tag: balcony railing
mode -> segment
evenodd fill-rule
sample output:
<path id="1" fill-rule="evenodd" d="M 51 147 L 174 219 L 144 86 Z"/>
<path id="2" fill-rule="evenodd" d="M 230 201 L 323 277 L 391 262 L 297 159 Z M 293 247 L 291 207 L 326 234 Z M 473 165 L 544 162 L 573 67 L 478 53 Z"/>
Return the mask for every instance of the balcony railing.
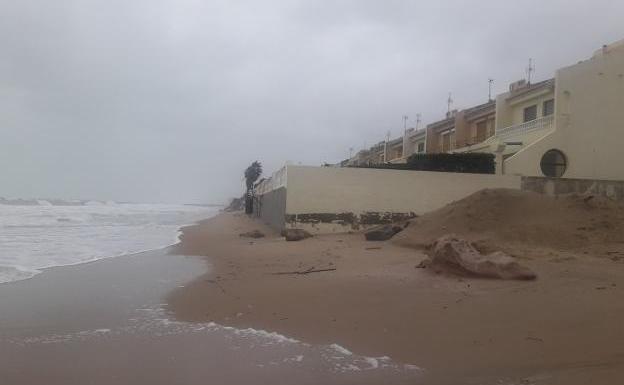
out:
<path id="1" fill-rule="evenodd" d="M 514 135 L 524 134 L 530 132 L 539 130 L 543 130 L 552 128 L 554 120 L 554 115 L 544 117 L 540 118 L 527 122 L 520 124 L 502 128 L 496 130 L 496 136 L 500 137 L 504 137 Z"/>
<path id="2" fill-rule="evenodd" d="M 457 141 L 456 144 L 456 149 L 473 146 L 481 143 L 484 142 L 492 136 L 492 134 L 484 133 L 480 134 L 471 136 L 471 138 L 467 140 L 461 141 Z"/>

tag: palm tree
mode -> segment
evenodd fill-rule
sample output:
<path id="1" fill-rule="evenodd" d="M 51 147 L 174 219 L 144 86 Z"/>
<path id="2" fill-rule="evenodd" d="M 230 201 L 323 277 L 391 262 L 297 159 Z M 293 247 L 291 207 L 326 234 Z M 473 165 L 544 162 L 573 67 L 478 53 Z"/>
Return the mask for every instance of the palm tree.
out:
<path id="1" fill-rule="evenodd" d="M 255 161 L 245 170 L 244 175 L 246 182 L 246 213 L 249 214 L 253 212 L 253 205 L 252 196 L 254 183 L 258 180 L 262 173 L 262 166 L 260 162 Z"/>
<path id="2" fill-rule="evenodd" d="M 246 182 L 247 191 L 252 190 L 254 184 L 262 174 L 262 166 L 260 162 L 255 161 L 245 170 L 244 175 Z"/>

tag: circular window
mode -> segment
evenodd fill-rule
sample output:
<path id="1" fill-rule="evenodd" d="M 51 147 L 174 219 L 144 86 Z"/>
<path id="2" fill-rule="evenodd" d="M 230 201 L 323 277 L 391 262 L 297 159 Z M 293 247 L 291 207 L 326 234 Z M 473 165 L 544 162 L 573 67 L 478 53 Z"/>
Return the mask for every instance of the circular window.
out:
<path id="1" fill-rule="evenodd" d="M 567 160 L 564 154 L 560 151 L 556 149 L 549 150 L 542 156 L 540 164 L 541 170 L 544 175 L 548 177 L 561 177 L 565 173 L 567 165 Z"/>

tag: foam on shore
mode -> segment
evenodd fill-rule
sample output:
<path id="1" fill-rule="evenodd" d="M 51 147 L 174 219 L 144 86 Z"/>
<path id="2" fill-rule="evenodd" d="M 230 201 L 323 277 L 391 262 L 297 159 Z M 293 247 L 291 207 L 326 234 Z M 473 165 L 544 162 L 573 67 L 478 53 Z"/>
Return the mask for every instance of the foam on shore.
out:
<path id="1" fill-rule="evenodd" d="M 67 266 L 91 262 L 101 259 L 128 255 L 167 247 L 179 242 L 180 228 L 186 225 L 211 216 L 217 211 L 213 208 L 183 205 L 145 204 L 101 204 L 73 206 L 57 206 L 40 202 L 40 205 L 8 205 L 0 204 L 0 284 L 32 278 L 48 267 Z"/>
<path id="2" fill-rule="evenodd" d="M 101 328 L 66 334 L 58 334 L 7 341 L 18 345 L 37 344 L 47 344 L 77 342 L 101 338 L 113 338 L 129 334 L 148 333 L 155 336 L 164 336 L 185 333 L 194 333 L 207 334 L 228 340 L 231 349 L 260 349 L 270 352 L 268 361 L 256 363 L 260 366 L 287 365 L 297 366 L 312 362 L 331 372 L 340 373 L 382 370 L 393 372 L 422 371 L 420 367 L 410 364 L 396 363 L 388 356 L 376 357 L 361 356 L 338 344 L 322 345 L 312 345 L 281 334 L 260 329 L 248 328 L 242 329 L 222 325 L 212 322 L 198 324 L 173 320 L 169 319 L 166 312 L 161 304 L 154 306 L 146 306 L 136 310 L 134 317 L 129 319 L 129 325 L 117 328 Z"/>

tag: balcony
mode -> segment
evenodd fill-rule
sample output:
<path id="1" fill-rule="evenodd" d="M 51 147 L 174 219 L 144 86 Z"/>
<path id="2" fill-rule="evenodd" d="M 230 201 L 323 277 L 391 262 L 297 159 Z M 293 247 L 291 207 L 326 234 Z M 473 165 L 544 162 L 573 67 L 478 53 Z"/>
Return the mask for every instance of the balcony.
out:
<path id="1" fill-rule="evenodd" d="M 468 140 L 462 141 L 457 141 L 456 144 L 455 148 L 458 149 L 472 146 L 477 145 L 484 142 L 492 136 L 492 134 L 486 133 L 480 133 L 476 135 L 472 135 Z"/>
<path id="2" fill-rule="evenodd" d="M 502 128 L 500 129 L 496 129 L 496 136 L 500 138 L 506 138 L 504 137 L 523 135 L 531 132 L 543 130 L 547 130 L 553 128 L 554 116 L 550 115 L 545 117 L 540 118 L 527 122 L 520 124 Z"/>

